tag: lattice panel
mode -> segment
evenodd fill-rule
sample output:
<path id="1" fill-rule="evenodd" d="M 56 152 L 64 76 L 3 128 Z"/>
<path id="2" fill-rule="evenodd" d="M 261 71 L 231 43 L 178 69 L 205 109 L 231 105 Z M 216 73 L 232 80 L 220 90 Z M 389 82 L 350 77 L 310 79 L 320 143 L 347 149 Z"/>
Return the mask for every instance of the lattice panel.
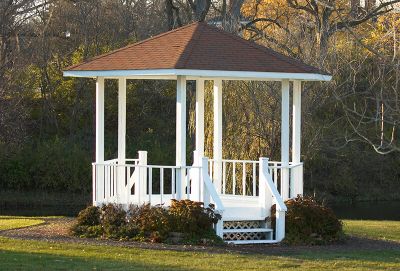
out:
<path id="1" fill-rule="evenodd" d="M 226 241 L 238 241 L 257 240 L 262 240 L 266 239 L 266 234 L 262 232 L 244 232 L 242 233 L 224 233 L 223 235 L 223 239 Z"/>
<path id="2" fill-rule="evenodd" d="M 224 229 L 232 229 L 230 230 L 237 229 L 253 229 L 262 227 L 260 221 L 224 221 L 223 225 L 224 227 Z"/>

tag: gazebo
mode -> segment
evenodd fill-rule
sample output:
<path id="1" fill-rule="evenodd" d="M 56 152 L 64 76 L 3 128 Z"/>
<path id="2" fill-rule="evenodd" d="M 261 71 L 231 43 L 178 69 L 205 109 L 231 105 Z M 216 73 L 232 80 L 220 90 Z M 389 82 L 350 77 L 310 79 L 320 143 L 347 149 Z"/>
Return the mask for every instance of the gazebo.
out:
<path id="1" fill-rule="evenodd" d="M 134 204 L 169 205 L 172 199 L 187 199 L 204 202 L 205 206 L 212 203 L 223 218 L 215 225 L 215 232 L 226 241 L 238 244 L 279 242 L 284 238 L 285 228 L 285 200 L 303 194 L 303 165 L 300 160 L 301 136 L 301 103 L 302 81 L 329 81 L 331 76 L 315 68 L 202 22 L 196 22 L 99 56 L 83 63 L 69 67 L 64 72 L 64 76 L 92 78 L 96 80 L 96 160 L 93 164 L 93 205 L 115 203 L 127 206 Z M 270 161 L 265 156 L 256 161 L 246 160 L 232 160 L 222 156 L 222 95 L 223 80 L 281 81 L 281 161 Z M 140 151 L 135 159 L 128 159 L 125 154 L 126 120 L 126 89 L 127 81 L 137 79 L 166 80 L 176 80 L 176 165 L 148 165 L 146 151 Z M 118 157 L 111 160 L 104 160 L 104 80 L 118 79 Z M 195 148 L 192 166 L 186 164 L 186 87 L 188 79 L 196 82 Z M 213 159 L 204 157 L 204 80 L 213 81 L 213 112 L 214 116 Z M 276 225 L 273 229 L 271 223 L 267 218 L 271 215 L 270 208 L 276 203 Z M 290 95 L 292 85 L 292 132 L 290 132 Z M 290 158 L 290 134 L 292 138 L 291 159 Z"/>

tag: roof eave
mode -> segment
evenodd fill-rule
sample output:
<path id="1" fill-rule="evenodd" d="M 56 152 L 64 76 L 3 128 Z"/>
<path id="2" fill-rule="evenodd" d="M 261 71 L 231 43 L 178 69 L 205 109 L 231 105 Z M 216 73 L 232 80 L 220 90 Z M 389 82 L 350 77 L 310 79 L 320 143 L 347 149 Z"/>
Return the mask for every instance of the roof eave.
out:
<path id="1" fill-rule="evenodd" d="M 222 78 L 226 80 L 278 80 L 278 81 L 286 79 L 291 80 L 316 81 L 330 81 L 333 76 L 329 75 L 316 73 L 298 73 L 276 72 L 265 72 L 243 71 L 204 70 L 185 69 L 150 69 L 146 70 L 103 70 L 93 71 L 71 70 L 64 71 L 63 74 L 66 77 L 84 77 L 89 78 L 102 77 L 111 78 L 122 77 L 140 79 L 174 79 L 179 75 L 191 77 L 212 78 Z"/>

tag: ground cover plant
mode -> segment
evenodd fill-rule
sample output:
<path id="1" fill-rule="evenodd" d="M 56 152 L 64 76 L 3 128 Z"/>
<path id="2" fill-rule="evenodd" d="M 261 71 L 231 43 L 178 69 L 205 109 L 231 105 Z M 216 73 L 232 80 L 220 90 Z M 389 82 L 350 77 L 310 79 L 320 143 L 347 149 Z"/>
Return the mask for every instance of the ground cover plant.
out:
<path id="1" fill-rule="evenodd" d="M 112 239 L 121 240 L 130 240 L 156 242 L 189 243 L 206 243 L 221 244 L 222 240 L 216 236 L 212 226 L 222 217 L 219 214 L 215 213 L 213 204 L 205 208 L 203 203 L 186 200 L 172 200 L 171 206 L 167 208 L 163 206 L 152 206 L 145 204 L 140 206 L 136 205 L 131 205 L 126 212 L 120 205 L 114 204 L 108 204 L 101 207 L 90 206 L 80 212 L 77 218 L 77 222 L 71 229 L 72 234 L 79 237 Z"/>

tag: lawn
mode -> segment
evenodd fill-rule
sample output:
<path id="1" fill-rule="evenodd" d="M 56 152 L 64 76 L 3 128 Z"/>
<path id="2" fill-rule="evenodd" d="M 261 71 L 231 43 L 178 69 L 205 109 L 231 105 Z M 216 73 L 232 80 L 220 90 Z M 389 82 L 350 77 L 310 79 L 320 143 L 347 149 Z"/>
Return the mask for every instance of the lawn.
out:
<path id="1" fill-rule="evenodd" d="M 344 220 L 344 228 L 345 232 L 351 235 L 362 237 L 366 237 L 374 239 L 389 240 L 396 241 L 400 241 L 400 221 L 382 221 L 360 220 Z"/>
<path id="2" fill-rule="evenodd" d="M 85 244 L 55 243 L 40 241 L 32 241 L 16 240 L 0 237 L 0 270 L 173 270 L 301 270 L 400 270 L 400 250 L 352 251 L 342 252 L 338 251 L 314 253 L 305 249 L 295 253 L 278 255 L 267 255 L 228 253 L 221 254 L 189 251 L 185 252 L 108 246 L 89 245 Z M 358 225 L 347 220 L 345 222 L 347 232 L 362 231 L 362 225 L 368 225 L 369 221 Z M 376 231 L 382 228 L 379 224 L 371 223 L 377 226 L 366 226 L 367 232 L 376 232 L 370 228 L 378 227 Z M 393 227 L 400 227 L 400 222 L 396 222 Z M 373 238 L 380 238 L 373 234 Z"/>
<path id="3" fill-rule="evenodd" d="M 0 216 L 0 231 L 2 230 L 6 230 L 15 228 L 19 228 L 31 226 L 43 223 L 44 222 L 42 219 L 32 218 L 16 217 Z"/>

